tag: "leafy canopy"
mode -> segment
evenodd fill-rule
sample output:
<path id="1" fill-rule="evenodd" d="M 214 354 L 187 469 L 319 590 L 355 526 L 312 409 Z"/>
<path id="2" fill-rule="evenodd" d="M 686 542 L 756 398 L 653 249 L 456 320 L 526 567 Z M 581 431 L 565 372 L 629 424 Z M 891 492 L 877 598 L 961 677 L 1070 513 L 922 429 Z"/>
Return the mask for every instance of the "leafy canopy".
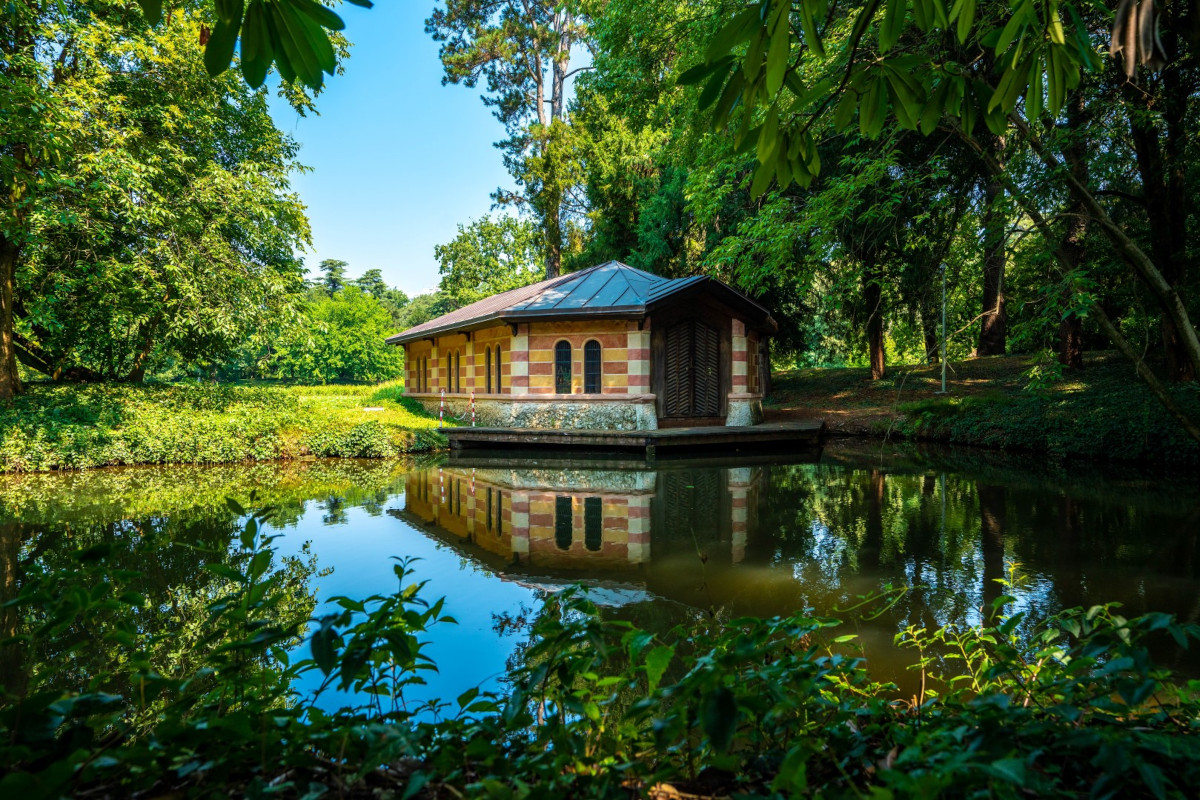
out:
<path id="1" fill-rule="evenodd" d="M 842 132 L 856 120 L 861 135 L 877 139 L 890 115 L 900 129 L 930 133 L 940 126 L 957 126 L 969 137 L 981 123 L 996 136 L 1006 132 L 1011 114 L 1023 99 L 1025 115 L 1035 120 L 1046 110 L 1056 115 L 1063 109 L 1067 93 L 1078 86 L 1083 72 L 1101 65 L 1075 2 L 1059 0 L 977 4 L 976 0 L 867 0 L 832 8 L 827 0 L 761 0 L 737 13 L 713 36 L 700 63 L 680 76 L 683 84 L 703 84 L 699 105 L 711 111 L 714 128 L 732 127 L 737 147 L 754 152 L 759 164 L 752 190 L 759 195 L 775 180 L 783 187 L 794 181 L 806 187 L 822 168 L 815 135 L 825 123 Z"/>

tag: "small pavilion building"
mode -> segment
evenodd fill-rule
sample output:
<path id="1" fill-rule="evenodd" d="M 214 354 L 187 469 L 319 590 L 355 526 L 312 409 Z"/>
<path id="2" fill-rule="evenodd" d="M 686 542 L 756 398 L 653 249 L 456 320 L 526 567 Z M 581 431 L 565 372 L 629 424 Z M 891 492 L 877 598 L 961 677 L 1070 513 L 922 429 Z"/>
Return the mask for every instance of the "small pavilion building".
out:
<path id="1" fill-rule="evenodd" d="M 473 394 L 477 424 L 496 427 L 643 430 L 680 426 L 751 425 L 761 421 L 766 342 L 778 327 L 766 309 L 722 282 L 705 276 L 665 279 L 615 261 L 495 295 L 412 328 L 386 340 L 406 350 L 406 392 L 435 413 L 444 398 L 448 415 L 468 416 Z"/>

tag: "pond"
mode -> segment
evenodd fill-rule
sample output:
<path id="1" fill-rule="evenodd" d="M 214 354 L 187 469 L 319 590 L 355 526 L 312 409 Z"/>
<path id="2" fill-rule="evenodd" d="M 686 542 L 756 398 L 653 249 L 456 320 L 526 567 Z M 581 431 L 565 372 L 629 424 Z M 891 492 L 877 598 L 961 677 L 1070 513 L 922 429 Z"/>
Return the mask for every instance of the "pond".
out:
<path id="1" fill-rule="evenodd" d="M 319 614 L 331 596 L 359 598 L 396 591 L 395 558 L 409 559 L 427 598 L 446 596 L 446 611 L 458 621 L 432 630 L 430 651 L 440 670 L 407 699 L 449 698 L 474 685 L 495 689 L 522 641 L 524 621 L 545 593 L 582 582 L 606 613 L 660 631 L 694 614 L 770 616 L 807 608 L 820 615 L 844 616 L 866 596 L 886 593 L 890 601 L 859 617 L 853 629 L 876 678 L 913 688 L 912 653 L 892 646 L 894 633 L 908 626 L 979 624 L 999 595 L 1013 595 L 1008 612 L 1026 611 L 1023 628 L 1063 608 L 1120 601 L 1127 615 L 1164 610 L 1190 621 L 1200 620 L 1200 502 L 1192 475 L 1179 479 L 1077 468 L 1075 478 L 1044 464 L 976 453 L 835 442 L 815 461 L 739 458 L 649 464 L 616 460 L 565 461 L 489 454 L 428 462 L 324 461 L 220 467 L 139 468 L 0 478 L 0 554 L 9 598 L 30 568 L 62 570 L 66 587 L 72 552 L 103 542 L 110 546 L 109 568 L 138 574 L 135 587 L 150 600 L 139 629 L 159 642 L 159 669 L 187 656 L 187 640 L 203 625 L 204 601 L 234 548 L 241 519 L 224 501 L 232 496 L 248 508 L 273 506 L 274 568 L 285 575 L 291 602 Z M 1164 644 L 1159 656 L 1184 674 L 1200 674 L 1200 659 Z M 81 672 L 106 655 L 88 652 L 86 641 L 75 645 Z"/>

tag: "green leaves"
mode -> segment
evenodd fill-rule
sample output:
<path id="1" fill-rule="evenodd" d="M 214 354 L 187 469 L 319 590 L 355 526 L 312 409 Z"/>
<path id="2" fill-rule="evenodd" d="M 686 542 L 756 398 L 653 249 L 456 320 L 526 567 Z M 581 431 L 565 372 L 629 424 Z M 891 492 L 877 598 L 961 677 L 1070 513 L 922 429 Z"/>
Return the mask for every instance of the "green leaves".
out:
<path id="1" fill-rule="evenodd" d="M 208 73 L 215 78 L 230 67 L 241 34 L 241 71 L 248 84 L 255 88 L 262 85 L 272 64 L 276 65 L 282 78 L 287 82 L 299 81 L 310 88 L 317 89 L 322 86 L 325 74 L 333 75 L 337 67 L 337 57 L 328 31 L 342 31 L 345 26 L 340 16 L 315 0 L 250 0 L 248 7 L 242 0 L 213 0 L 216 17 L 205 51 L 204 62 Z M 150 25 L 157 25 L 162 19 L 162 0 L 138 0 Z M 370 9 L 373 5 L 369 0 L 348 0 L 354 5 Z"/>
<path id="2" fill-rule="evenodd" d="M 674 655 L 675 650 L 674 646 L 657 646 L 646 655 L 645 666 L 648 684 L 648 690 L 651 694 L 656 690 L 664 674 Z"/>
<path id="3" fill-rule="evenodd" d="M 227 69 L 233 57 L 241 22 L 240 18 L 231 24 L 223 20 L 218 20 L 213 29 L 206 47 L 204 57 L 205 66 L 211 76 L 215 76 Z"/>
<path id="4" fill-rule="evenodd" d="M 878 38 L 880 51 L 886 53 L 898 42 L 906 21 L 907 0 L 887 0 L 884 18 L 880 26 Z"/>
<path id="5" fill-rule="evenodd" d="M 974 24 L 976 8 L 976 0 L 956 0 L 950 12 L 950 20 L 956 21 L 956 34 L 960 44 L 965 44 Z"/>
<path id="6" fill-rule="evenodd" d="M 737 728 L 738 712 L 736 701 L 732 692 L 723 685 L 718 685 L 703 698 L 700 714 L 703 729 L 714 750 L 720 754 L 728 751 Z"/>
<path id="7" fill-rule="evenodd" d="M 161 21 L 162 15 L 162 0 L 139 0 L 139 4 L 147 21 L 151 25 L 156 25 Z"/>
<path id="8" fill-rule="evenodd" d="M 233 26 L 240 26 L 243 10 L 243 5 L 242 0 L 214 0 L 217 15 L 219 20 Z"/>
<path id="9" fill-rule="evenodd" d="M 766 86 L 768 94 L 774 95 L 782 88 L 789 63 L 790 49 L 790 26 L 788 18 L 789 3 L 780 3 L 775 14 L 771 31 L 770 44 L 767 59 Z"/>
<path id="10" fill-rule="evenodd" d="M 969 135 L 981 120 L 997 136 L 1008 130 L 1008 117 L 1024 100 L 1028 117 L 1035 120 L 1046 110 L 1058 115 L 1069 91 L 1078 86 L 1082 69 L 1096 66 L 1074 4 L 1018 0 L 1006 11 L 990 8 L 985 18 L 978 15 L 978 0 L 955 0 L 948 10 L 944 0 L 873 0 L 859 7 L 848 34 L 817 30 L 828 8 L 821 0 L 763 1 L 734 15 L 709 42 L 705 61 L 682 74 L 680 83 L 705 83 L 698 102 L 701 109 L 711 109 L 713 130 L 731 128 L 739 152 L 753 144 L 759 162 L 750 189 L 756 195 L 766 191 L 775 179 L 782 188 L 793 180 L 807 186 L 819 169 L 819 161 L 804 139 L 820 126 L 826 113 L 834 131 L 844 131 L 857 116 L 859 135 L 878 139 L 892 120 L 897 129 L 932 134 L 943 119 L 956 117 Z M 980 70 L 980 54 L 947 49 L 938 31 L 952 29 L 959 44 L 987 47 L 997 58 L 995 72 Z M 826 64 L 812 60 L 826 56 L 826 38 L 840 35 L 840 54 L 851 60 Z M 793 63 L 791 18 L 798 15 L 806 59 Z M 873 24 L 877 27 L 878 53 L 863 43 Z M 914 35 L 900 48 L 901 37 L 910 26 L 928 36 Z M 824 86 L 824 93 L 809 92 L 809 86 Z M 841 94 L 830 103 L 829 91 Z"/>

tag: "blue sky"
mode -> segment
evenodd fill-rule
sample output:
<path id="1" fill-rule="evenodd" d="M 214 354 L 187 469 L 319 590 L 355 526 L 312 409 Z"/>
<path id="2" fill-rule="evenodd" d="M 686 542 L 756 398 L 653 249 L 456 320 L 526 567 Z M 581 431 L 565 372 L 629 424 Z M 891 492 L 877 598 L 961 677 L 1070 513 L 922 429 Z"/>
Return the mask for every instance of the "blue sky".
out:
<path id="1" fill-rule="evenodd" d="M 374 267 L 381 269 L 386 280 L 411 295 L 437 287 L 438 269 L 432 247 L 453 239 L 457 225 L 489 213 L 491 191 L 512 183 L 493 144 L 504 136 L 503 128 L 480 99 L 479 91 L 441 83 L 442 71 L 434 41 L 423 30 L 435 0 L 382 0 L 369 10 L 346 4 L 338 8 L 354 46 L 343 75 L 330 78 L 317 102 L 320 115 L 301 118 L 281 101 L 271 104 L 277 125 L 302 143 L 300 161 L 313 171 L 294 176 L 293 185 L 308 208 L 314 246 L 304 257 L 311 271 L 326 257 L 348 261 L 352 277 Z"/>

